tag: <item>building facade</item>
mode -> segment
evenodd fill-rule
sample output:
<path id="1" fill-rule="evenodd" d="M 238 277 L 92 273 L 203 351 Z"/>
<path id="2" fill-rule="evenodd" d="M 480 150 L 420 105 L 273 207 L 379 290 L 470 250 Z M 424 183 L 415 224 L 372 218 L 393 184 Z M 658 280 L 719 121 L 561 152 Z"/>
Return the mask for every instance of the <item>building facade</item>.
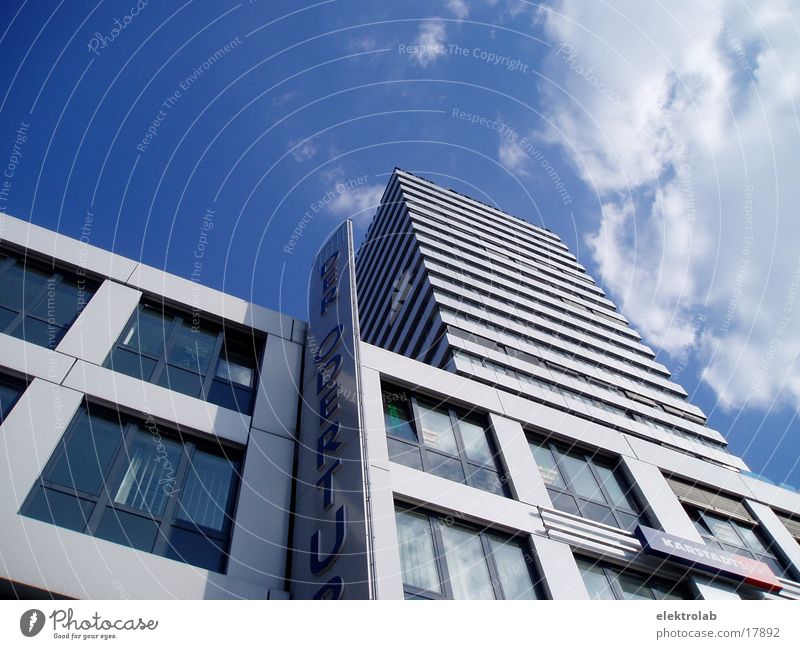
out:
<path id="1" fill-rule="evenodd" d="M 0 386 L 4 464 L 0 469 L 2 586 L 7 596 L 354 599 L 670 599 L 800 598 L 800 494 L 753 477 L 655 356 L 553 233 L 397 169 L 356 256 L 349 223 L 337 230 L 321 249 L 312 269 L 308 324 L 8 217 L 2 217 L 0 272 Z"/>

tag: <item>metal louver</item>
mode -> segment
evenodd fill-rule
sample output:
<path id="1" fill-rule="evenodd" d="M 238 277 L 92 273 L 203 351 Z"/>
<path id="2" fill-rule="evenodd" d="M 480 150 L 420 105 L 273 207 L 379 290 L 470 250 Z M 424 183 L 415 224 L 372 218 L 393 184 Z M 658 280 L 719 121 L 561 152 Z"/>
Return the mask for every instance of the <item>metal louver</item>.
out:
<path id="1" fill-rule="evenodd" d="M 681 502 L 695 506 L 701 509 L 714 512 L 752 524 L 758 523 L 748 511 L 742 499 L 734 496 L 729 496 L 699 484 L 693 484 L 673 478 L 666 478 L 675 494 Z"/>
<path id="2" fill-rule="evenodd" d="M 798 543 L 800 543 L 800 516 L 791 517 L 785 514 L 776 512 L 777 516 Z"/>

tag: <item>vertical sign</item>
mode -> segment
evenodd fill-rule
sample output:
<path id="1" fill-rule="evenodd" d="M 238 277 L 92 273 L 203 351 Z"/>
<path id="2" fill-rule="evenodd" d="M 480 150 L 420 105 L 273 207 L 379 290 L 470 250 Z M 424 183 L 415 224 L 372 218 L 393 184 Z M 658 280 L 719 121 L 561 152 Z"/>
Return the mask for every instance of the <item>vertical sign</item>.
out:
<path id="1" fill-rule="evenodd" d="M 324 244 L 314 261 L 309 288 L 309 323 L 305 354 L 302 413 L 299 440 L 296 503 L 292 555 L 292 595 L 300 599 L 369 599 L 373 592 L 368 507 L 368 481 L 362 420 L 358 351 L 359 338 L 351 221 L 346 221 Z"/>

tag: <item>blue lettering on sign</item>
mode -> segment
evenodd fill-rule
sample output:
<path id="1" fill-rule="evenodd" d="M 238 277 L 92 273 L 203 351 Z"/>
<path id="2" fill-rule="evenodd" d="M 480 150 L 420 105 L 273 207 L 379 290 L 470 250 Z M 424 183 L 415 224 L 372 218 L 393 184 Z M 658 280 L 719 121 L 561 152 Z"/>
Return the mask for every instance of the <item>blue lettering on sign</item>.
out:
<path id="1" fill-rule="evenodd" d="M 316 448 L 316 466 L 318 477 L 316 484 L 320 491 L 323 511 L 330 511 L 336 506 L 335 474 L 342 464 L 342 459 L 336 456 L 344 446 L 344 442 L 339 440 L 341 425 L 338 419 L 340 387 L 337 380 L 342 364 L 342 355 L 338 351 L 342 341 L 343 326 L 339 324 L 333 327 L 321 342 L 314 358 L 318 402 L 319 426 Z M 335 511 L 335 534 L 330 550 L 323 551 L 322 531 L 318 529 L 310 539 L 310 570 L 315 575 L 320 575 L 331 569 L 341 554 L 347 540 L 347 504 L 341 504 Z M 323 318 L 338 301 L 338 268 L 339 252 L 337 249 L 320 267 L 320 280 L 322 284 L 320 313 Z M 342 599 L 345 585 L 341 576 L 334 576 L 315 593 L 314 599 Z"/>

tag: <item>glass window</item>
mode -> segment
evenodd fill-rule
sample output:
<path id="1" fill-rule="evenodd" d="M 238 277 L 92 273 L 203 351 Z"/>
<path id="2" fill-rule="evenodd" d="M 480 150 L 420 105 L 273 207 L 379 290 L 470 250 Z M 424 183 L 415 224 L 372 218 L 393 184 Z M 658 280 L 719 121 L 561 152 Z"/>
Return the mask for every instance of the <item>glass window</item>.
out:
<path id="1" fill-rule="evenodd" d="M 384 389 L 382 392 L 383 397 L 384 419 L 387 434 L 396 437 L 416 442 L 417 438 L 410 413 L 410 404 L 406 396 L 405 392 L 401 391 Z"/>
<path id="2" fill-rule="evenodd" d="M 392 461 L 489 492 L 508 497 L 508 490 L 489 432 L 476 417 L 444 405 L 436 406 L 421 400 L 402 389 L 384 386 L 383 391 L 384 420 L 390 457 Z"/>
<path id="3" fill-rule="evenodd" d="M 444 518 L 399 507 L 395 510 L 404 586 L 407 599 L 537 599 L 538 582 L 531 568 L 532 560 L 526 544 L 518 539 L 456 523 L 450 517 Z"/>
<path id="4" fill-rule="evenodd" d="M 639 504 L 622 474 L 609 460 L 575 448 L 571 448 L 546 440 L 531 440 L 529 445 L 555 508 L 573 514 L 615 527 L 631 531 L 639 524 L 648 524 Z"/>
<path id="5" fill-rule="evenodd" d="M 481 538 L 471 531 L 454 526 L 440 525 L 445 550 L 447 567 L 454 599 L 495 599 L 495 593 L 485 555 Z"/>
<path id="6" fill-rule="evenodd" d="M 233 496 L 237 487 L 238 463 L 223 452 L 199 448 L 193 441 L 183 440 L 151 421 L 144 422 L 122 417 L 110 410 L 87 405 L 79 410 L 21 510 L 21 514 L 141 550 L 177 559 L 216 571 L 222 571 L 232 523 Z"/>
<path id="7" fill-rule="evenodd" d="M 497 575 L 506 599 L 536 599 L 535 587 L 530 577 L 530 571 L 528 564 L 531 560 L 530 555 L 526 554 L 518 543 L 512 542 L 505 538 L 492 534 L 487 534 L 492 553 L 497 569 Z"/>
<path id="8" fill-rule="evenodd" d="M 454 455 L 458 453 L 455 438 L 449 413 L 428 405 L 420 403 L 419 408 L 420 426 L 423 439 L 426 445 Z"/>
<path id="9" fill-rule="evenodd" d="M 673 583 L 665 579 L 646 575 L 590 559 L 575 558 L 591 600 L 644 600 L 667 599 L 693 599 L 685 583 Z"/>
<path id="10" fill-rule="evenodd" d="M 154 305 L 140 304 L 103 365 L 114 370 L 226 408 L 248 414 L 252 413 L 257 381 L 258 349 L 261 345 L 260 339 L 214 325 L 200 322 L 197 317 L 191 319 L 168 313 Z"/>
<path id="11" fill-rule="evenodd" d="M 26 387 L 25 381 L 23 381 L 0 373 L 0 423 L 5 419 Z"/>
<path id="12" fill-rule="evenodd" d="M 458 427 L 464 441 L 464 445 L 466 454 L 469 459 L 487 465 L 491 465 L 493 461 L 492 451 L 489 445 L 484 427 L 476 423 L 463 419 L 459 419 Z"/>
<path id="13" fill-rule="evenodd" d="M 146 432 L 139 430 L 135 434 L 132 446 L 126 459 L 126 469 L 124 475 L 114 498 L 114 502 L 142 510 L 157 516 L 163 514 L 169 492 L 175 488 L 176 472 L 180 459 L 181 446 L 177 442 L 161 439 L 155 440 Z"/>
<path id="14" fill-rule="evenodd" d="M 726 551 L 766 563 L 776 575 L 790 579 L 796 578 L 793 572 L 778 554 L 773 545 L 757 527 L 734 519 L 726 518 L 722 514 L 713 513 L 687 506 L 687 510 L 698 531 L 706 544 Z"/>
<path id="15" fill-rule="evenodd" d="M 45 263 L 7 255 L 0 255 L 0 333 L 5 333 L 38 345 L 54 349 L 90 299 L 96 287 L 79 274 L 72 275 L 64 273 Z"/>
<path id="16" fill-rule="evenodd" d="M 404 584 L 427 591 L 441 592 L 440 583 L 437 568 L 431 524 L 427 516 L 400 510 L 396 515 L 398 539 Z"/>

